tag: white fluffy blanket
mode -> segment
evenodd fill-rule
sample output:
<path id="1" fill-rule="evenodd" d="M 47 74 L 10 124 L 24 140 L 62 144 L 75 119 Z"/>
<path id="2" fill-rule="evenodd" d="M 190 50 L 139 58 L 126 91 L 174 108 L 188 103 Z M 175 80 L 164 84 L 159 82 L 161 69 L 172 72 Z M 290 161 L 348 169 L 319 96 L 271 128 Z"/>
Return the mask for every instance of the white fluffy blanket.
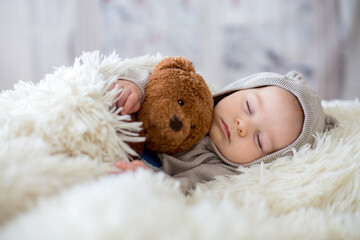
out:
<path id="1" fill-rule="evenodd" d="M 116 175 L 107 173 L 114 170 L 113 163 L 120 160 L 127 161 L 130 150 L 123 140 L 140 140 L 128 130 L 139 130 L 139 123 L 130 124 L 109 107 L 116 91 L 107 92 L 106 88 L 126 66 L 138 66 L 152 70 L 162 56 L 146 56 L 138 58 L 121 60 L 115 54 L 104 58 L 95 53 L 86 53 L 69 68 L 60 68 L 36 85 L 29 83 L 19 83 L 14 90 L 3 92 L 0 97 L 0 239 L 185 239 L 360 239 L 360 125 L 360 104 L 358 100 L 322 102 L 327 112 L 336 116 L 340 122 L 339 127 L 317 138 L 316 144 L 312 149 L 307 146 L 296 152 L 294 157 L 284 157 L 273 163 L 244 169 L 240 176 L 221 177 L 211 182 L 199 185 L 193 193 L 187 196 L 182 194 L 176 181 L 165 177 L 162 173 L 155 173 L 145 170 Z"/>

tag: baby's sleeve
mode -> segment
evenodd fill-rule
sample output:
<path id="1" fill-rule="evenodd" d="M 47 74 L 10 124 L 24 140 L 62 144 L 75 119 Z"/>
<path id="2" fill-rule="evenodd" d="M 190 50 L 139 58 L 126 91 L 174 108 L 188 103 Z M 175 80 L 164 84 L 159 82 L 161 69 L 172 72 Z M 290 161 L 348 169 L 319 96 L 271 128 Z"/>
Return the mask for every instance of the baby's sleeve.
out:
<path id="1" fill-rule="evenodd" d="M 177 174 L 172 177 L 180 181 L 182 193 L 188 193 L 190 190 L 195 189 L 197 183 L 202 183 L 214 180 L 216 176 L 232 175 L 236 175 L 242 173 L 235 168 L 222 164 L 203 164 L 184 172 Z"/>
<path id="2" fill-rule="evenodd" d="M 118 78 L 122 80 L 125 80 L 130 81 L 137 85 L 140 89 L 142 93 L 143 97 L 145 94 L 145 88 L 148 82 L 149 78 L 151 74 L 148 70 L 137 68 L 127 68 L 120 74 Z"/>

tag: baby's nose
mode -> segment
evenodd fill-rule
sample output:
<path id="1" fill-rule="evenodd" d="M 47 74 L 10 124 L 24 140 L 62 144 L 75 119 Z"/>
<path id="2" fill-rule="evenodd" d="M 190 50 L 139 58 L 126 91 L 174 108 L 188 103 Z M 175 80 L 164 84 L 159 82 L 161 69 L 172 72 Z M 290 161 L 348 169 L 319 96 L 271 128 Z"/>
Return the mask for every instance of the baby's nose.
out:
<path id="1" fill-rule="evenodd" d="M 239 118 L 238 118 L 234 121 L 236 122 L 236 126 L 239 136 L 244 137 L 247 135 L 248 130 L 248 126 L 247 122 Z"/>

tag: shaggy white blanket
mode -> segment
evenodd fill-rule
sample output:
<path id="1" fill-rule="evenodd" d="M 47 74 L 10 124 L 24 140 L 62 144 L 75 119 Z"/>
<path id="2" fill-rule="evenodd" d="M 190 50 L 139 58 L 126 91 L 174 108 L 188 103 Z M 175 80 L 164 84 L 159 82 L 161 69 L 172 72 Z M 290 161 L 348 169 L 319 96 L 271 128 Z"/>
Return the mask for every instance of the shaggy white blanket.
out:
<path id="1" fill-rule="evenodd" d="M 117 91 L 106 92 L 106 87 L 116 79 L 116 74 L 128 66 L 137 66 L 152 70 L 162 56 L 151 56 L 122 60 L 115 55 L 102 58 L 98 52 L 84 53 L 70 68 L 60 68 L 36 85 L 22 82 L 16 85 L 14 90 L 3 92 L 0 97 L 0 239 L 207 239 L 360 239 L 360 129 L 360 104 L 358 100 L 323 102 L 326 112 L 338 118 L 340 125 L 323 136 L 318 136 L 314 148 L 307 146 L 295 153 L 294 157 L 284 157 L 273 163 L 241 169 L 244 173 L 238 176 L 220 177 L 211 182 L 199 185 L 192 194 L 185 196 L 181 193 L 178 183 L 162 174 L 144 170 L 116 175 L 106 173 L 114 170 L 113 163 L 119 160 L 127 161 L 130 150 L 123 140 L 139 141 L 129 130 L 139 130 L 139 124 L 126 122 L 126 117 L 118 116 L 116 111 L 108 108 Z"/>

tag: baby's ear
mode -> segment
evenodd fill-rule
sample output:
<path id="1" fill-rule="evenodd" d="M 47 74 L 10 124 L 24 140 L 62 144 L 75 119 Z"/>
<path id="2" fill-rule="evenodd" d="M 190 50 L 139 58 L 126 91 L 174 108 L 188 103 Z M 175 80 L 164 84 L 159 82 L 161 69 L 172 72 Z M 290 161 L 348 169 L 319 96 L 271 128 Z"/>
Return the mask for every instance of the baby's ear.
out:
<path id="1" fill-rule="evenodd" d="M 304 76 L 300 73 L 296 71 L 291 71 L 287 73 L 286 76 L 288 79 L 293 81 L 305 84 L 306 82 L 306 80 Z"/>
<path id="2" fill-rule="evenodd" d="M 160 70 L 169 68 L 170 69 L 172 68 L 177 69 L 181 69 L 188 72 L 195 72 L 195 69 L 192 62 L 186 58 L 184 57 L 169 57 L 165 58 L 157 64 L 155 70 Z"/>

